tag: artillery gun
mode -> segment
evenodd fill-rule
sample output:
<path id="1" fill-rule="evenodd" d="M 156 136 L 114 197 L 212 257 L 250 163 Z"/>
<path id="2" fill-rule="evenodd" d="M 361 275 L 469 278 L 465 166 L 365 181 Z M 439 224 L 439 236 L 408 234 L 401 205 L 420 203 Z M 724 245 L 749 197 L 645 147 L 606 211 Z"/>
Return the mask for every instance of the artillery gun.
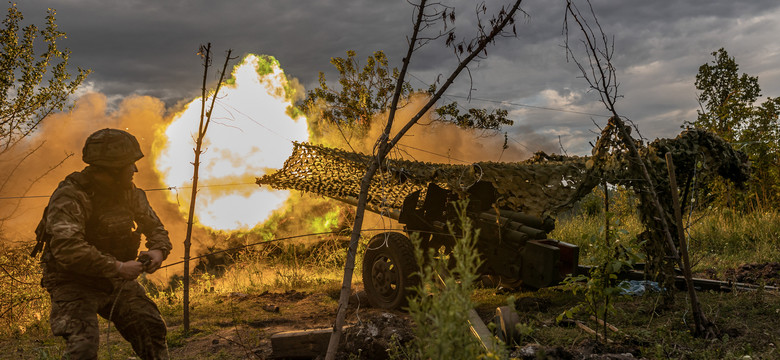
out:
<path id="1" fill-rule="evenodd" d="M 490 183 L 479 181 L 468 190 L 469 203 L 466 212 L 480 232 L 476 247 L 482 261 L 478 273 L 492 283 L 510 287 L 524 286 L 532 288 L 540 288 L 556 285 L 567 275 L 575 272 L 578 267 L 579 248 L 575 245 L 547 238 L 547 234 L 554 229 L 553 218 L 541 218 L 507 209 L 495 208 L 495 190 Z M 367 246 L 362 265 L 362 277 L 368 300 L 375 307 L 391 309 L 405 306 L 409 287 L 418 283 L 414 276 L 418 270 L 409 236 L 415 232 L 420 238 L 422 248 L 443 249 L 446 254 L 452 249 L 459 230 L 451 234 L 447 222 L 457 228 L 459 222 L 457 212 L 453 204 L 460 196 L 431 182 L 425 190 L 424 199 L 420 199 L 424 191 L 418 190 L 408 195 L 399 211 L 386 213 L 405 227 L 403 232 L 385 232 L 373 236 Z M 341 200 L 354 205 L 354 200 Z"/>
<path id="2" fill-rule="evenodd" d="M 577 271 L 578 247 L 546 238 L 554 225 L 551 217 L 568 208 L 604 181 L 642 189 L 644 185 L 621 140 L 611 120 L 603 130 L 591 157 L 566 156 L 537 153 L 529 160 L 513 163 L 479 162 L 468 165 L 439 164 L 404 160 L 386 159 L 370 183 L 367 208 L 394 218 L 405 225 L 405 233 L 421 233 L 423 247 L 450 249 L 454 238 L 445 228 L 447 221 L 458 224 L 450 201 L 465 198 L 470 200 L 467 212 L 481 230 L 477 248 L 483 261 L 480 273 L 497 279 L 500 284 L 542 287 L 558 284 L 563 275 Z M 368 155 L 310 144 L 295 143 L 293 153 L 280 170 L 257 179 L 257 183 L 279 189 L 295 189 L 349 202 L 359 196 L 362 178 L 372 158 Z M 698 162 L 707 171 L 741 184 L 749 177 L 750 169 L 745 156 L 713 133 L 698 129 L 688 129 L 673 139 L 657 139 L 638 151 L 643 160 L 656 175 L 656 202 L 671 204 L 671 192 L 658 184 L 668 184 L 663 175 L 667 171 L 664 154 L 671 153 L 676 167 L 677 178 L 689 183 L 694 179 Z M 363 266 L 364 284 L 372 305 L 384 308 L 394 308 L 404 305 L 407 288 L 414 280 L 410 275 L 417 270 L 410 239 L 400 231 L 375 235 L 369 243 Z M 657 231 L 657 217 L 646 192 L 640 192 L 640 214 L 646 229 L 644 234 L 656 242 L 663 243 Z M 667 262 L 669 255 L 664 250 L 652 256 Z M 673 224 L 672 212 L 666 210 L 667 223 Z"/>
<path id="3" fill-rule="evenodd" d="M 400 160 L 387 162 L 372 184 L 367 209 L 390 217 L 404 225 L 404 232 L 385 232 L 373 236 L 368 243 L 363 262 L 363 281 L 369 302 L 375 307 L 390 309 L 405 306 L 409 288 L 417 283 L 414 275 L 419 269 L 410 237 L 413 232 L 419 234 L 422 247 L 448 251 L 453 248 L 456 234 L 450 233 L 447 223 L 458 225 L 457 216 L 452 201 L 469 198 L 466 212 L 480 232 L 476 247 L 483 262 L 477 272 L 497 284 L 511 287 L 522 286 L 540 288 L 558 284 L 565 276 L 577 271 L 579 250 L 578 246 L 546 238 L 555 225 L 549 213 L 563 207 L 586 170 L 585 161 L 571 161 L 564 163 L 548 158 L 519 163 L 477 163 L 470 165 L 446 165 Z M 281 170 L 258 179 L 258 184 L 265 184 L 277 188 L 307 191 L 356 205 L 360 180 L 368 159 L 365 155 L 309 144 L 295 144 L 294 152 Z"/>
<path id="4" fill-rule="evenodd" d="M 610 119 L 595 146 L 591 157 L 536 154 L 529 160 L 517 163 L 480 162 L 469 165 L 434 164 L 413 161 L 386 159 L 369 185 L 366 208 L 404 223 L 404 232 L 387 232 L 376 235 L 369 241 L 363 261 L 363 281 L 370 303 L 379 308 L 396 308 L 405 304 L 407 289 L 417 281 L 412 275 L 418 268 L 408 234 L 420 233 L 422 247 L 450 250 L 457 234 L 450 234 L 448 224 L 459 224 L 451 200 L 469 198 L 467 214 L 481 231 L 476 247 L 483 262 L 478 272 L 506 285 L 521 285 L 538 288 L 557 284 L 565 274 L 582 271 L 578 263 L 579 250 L 576 246 L 546 238 L 555 225 L 552 216 L 567 209 L 601 183 L 619 184 L 640 190 L 639 214 L 646 229 L 641 235 L 648 241 L 663 243 L 657 230 L 658 216 L 651 203 L 670 204 L 671 191 L 665 190 L 666 154 L 672 154 L 677 178 L 688 184 L 697 176 L 716 174 L 740 184 L 749 177 L 750 167 L 746 157 L 713 133 L 698 129 L 687 129 L 674 139 L 658 139 L 639 149 L 639 156 L 653 174 L 656 198 L 648 198 L 632 154 L 622 144 L 622 137 Z M 313 193 L 356 204 L 363 176 L 372 158 L 367 155 L 309 144 L 296 143 L 292 154 L 280 170 L 257 179 L 257 183 L 279 189 L 292 189 Z M 496 314 L 499 336 L 510 340 L 519 317 L 507 307 L 498 307 Z M 491 334 L 475 310 L 471 309 L 468 316 L 473 332 L 489 350 L 492 346 Z M 694 278 L 694 287 L 713 290 L 735 289 L 735 284 Z M 662 245 L 652 255 L 663 262 L 670 261 L 669 250 Z M 645 274 L 631 270 L 625 277 L 647 279 Z M 672 213 L 666 208 L 667 223 L 673 223 Z M 738 288 L 754 288 L 747 284 L 738 284 Z"/>

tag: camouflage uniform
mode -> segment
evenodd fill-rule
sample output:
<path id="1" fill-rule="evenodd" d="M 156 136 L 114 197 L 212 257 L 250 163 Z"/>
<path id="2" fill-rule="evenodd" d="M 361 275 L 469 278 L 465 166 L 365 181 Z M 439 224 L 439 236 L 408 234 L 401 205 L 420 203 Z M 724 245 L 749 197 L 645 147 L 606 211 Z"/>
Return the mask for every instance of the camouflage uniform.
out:
<path id="1" fill-rule="evenodd" d="M 117 329 L 142 359 L 167 359 L 166 326 L 156 306 L 137 282 L 120 279 L 115 262 L 136 260 L 142 233 L 145 237 L 147 250 L 161 250 L 165 259 L 172 248 L 167 232 L 150 206 L 144 192 L 134 186 L 123 191 L 107 188 L 94 181 L 93 174 L 96 169 L 89 165 L 82 171 L 71 174 L 62 181 L 51 197 L 38 230 L 45 244 L 42 254 L 43 272 L 42 284 L 50 294 L 52 306 L 50 320 L 53 335 L 65 337 L 67 343 L 66 358 L 77 359 L 97 359 L 99 340 L 98 315 L 114 322 Z"/>

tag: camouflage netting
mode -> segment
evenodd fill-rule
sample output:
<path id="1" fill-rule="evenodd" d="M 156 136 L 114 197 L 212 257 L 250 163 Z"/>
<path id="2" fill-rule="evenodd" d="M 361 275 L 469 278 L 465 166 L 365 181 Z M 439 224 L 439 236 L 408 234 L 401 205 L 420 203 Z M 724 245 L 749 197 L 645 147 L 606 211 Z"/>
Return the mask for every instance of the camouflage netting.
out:
<path id="1" fill-rule="evenodd" d="M 674 273 L 671 250 L 663 232 L 658 230 L 664 228 L 655 205 L 656 196 L 662 208 L 671 234 L 675 238 L 677 233 L 665 155 L 672 153 L 678 185 L 682 190 L 681 205 L 684 213 L 689 203 L 689 191 L 695 179 L 705 179 L 717 175 L 741 185 L 750 176 L 750 168 L 745 155 L 735 150 L 725 141 L 713 133 L 701 130 L 686 130 L 674 139 L 659 139 L 645 146 L 641 141 L 633 139 L 654 186 L 655 197 L 650 191 L 643 172 L 620 135 L 621 120 L 610 119 L 594 147 L 591 157 L 562 156 L 537 153 L 532 159 L 515 163 L 478 162 L 470 165 L 452 165 L 388 159 L 374 178 L 370 187 L 369 202 L 375 208 L 401 208 L 405 196 L 417 190 L 425 191 L 428 183 L 435 183 L 444 188 L 463 194 L 472 185 L 480 180 L 491 182 L 499 193 L 498 206 L 542 217 L 555 215 L 586 195 L 597 185 L 604 182 L 623 185 L 633 189 L 640 199 L 639 214 L 646 230 L 639 237 L 644 241 L 648 264 L 647 270 L 651 277 L 669 282 Z M 370 156 L 309 144 L 296 143 L 293 153 L 281 170 L 257 179 L 257 183 L 280 189 L 294 189 L 336 198 L 358 197 L 361 181 L 370 161 Z"/>
<path id="2" fill-rule="evenodd" d="M 405 197 L 414 191 L 424 190 L 430 182 L 462 194 L 478 180 L 490 181 L 500 194 L 499 206 L 539 216 L 553 214 L 569 205 L 572 197 L 578 190 L 586 172 L 586 158 L 551 156 L 538 152 L 535 157 L 524 162 L 513 163 L 480 162 L 469 165 L 452 165 L 402 160 L 388 159 L 374 178 L 370 188 L 369 201 L 372 206 L 400 209 Z M 258 179 L 257 183 L 280 189 L 293 189 L 336 198 L 358 197 L 361 181 L 370 160 L 370 156 L 326 147 L 303 143 L 296 143 L 292 154 L 281 170 Z"/>
<path id="3" fill-rule="evenodd" d="M 698 129 L 685 130 L 674 139 L 657 139 L 645 147 L 637 140 L 636 144 L 654 186 L 655 198 L 651 192 L 638 164 L 630 154 L 619 134 L 618 124 L 611 119 L 594 147 L 592 160 L 595 165 L 591 177 L 603 179 L 614 184 L 620 184 L 633 189 L 640 200 L 638 212 L 645 229 L 639 236 L 644 245 L 644 252 L 647 258 L 646 272 L 653 280 L 662 281 L 665 288 L 672 290 L 676 265 L 673 259 L 676 255 L 670 247 L 663 231 L 664 226 L 654 203 L 656 199 L 663 209 L 665 220 L 676 247 L 679 247 L 677 222 L 674 213 L 670 181 L 665 155 L 671 153 L 675 171 L 677 186 L 681 189 L 680 202 L 682 213 L 686 213 L 689 209 L 692 189 L 694 181 L 701 183 L 718 176 L 740 185 L 747 181 L 750 175 L 750 167 L 745 154 L 735 150 L 724 140 L 711 132 Z M 671 297 L 664 299 L 670 301 Z"/>
<path id="4" fill-rule="evenodd" d="M 604 129 L 593 151 L 593 157 L 550 155 L 539 152 L 529 160 L 513 163 L 479 162 L 468 165 L 452 165 L 394 159 L 388 159 L 372 181 L 368 201 L 373 207 L 400 209 L 406 195 L 418 190 L 424 191 L 428 183 L 435 183 L 444 188 L 463 194 L 472 185 L 480 180 L 491 182 L 499 194 L 498 206 L 538 216 L 554 215 L 569 208 L 576 201 L 589 193 L 593 187 L 604 181 L 641 189 L 643 185 L 642 175 L 619 140 L 614 126 L 611 121 Z M 371 156 L 337 149 L 305 143 L 295 143 L 294 150 L 281 170 L 257 179 L 258 185 L 268 185 L 277 189 L 293 189 L 335 198 L 358 198 L 361 181 Z M 668 189 L 668 175 L 665 169 L 664 153 L 671 151 L 677 168 L 677 178 L 682 184 L 692 179 L 696 165 L 737 182 L 746 180 L 750 170 L 743 154 L 732 149 L 730 145 L 712 133 L 700 130 L 685 130 L 676 139 L 659 139 L 645 147 L 637 141 L 641 155 L 648 164 L 658 189 Z"/>

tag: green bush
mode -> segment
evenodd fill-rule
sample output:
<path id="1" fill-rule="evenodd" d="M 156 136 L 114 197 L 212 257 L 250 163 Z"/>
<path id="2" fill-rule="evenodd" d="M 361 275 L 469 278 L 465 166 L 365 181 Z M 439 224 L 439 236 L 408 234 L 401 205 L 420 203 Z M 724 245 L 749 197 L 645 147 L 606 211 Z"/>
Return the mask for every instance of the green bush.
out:
<path id="1" fill-rule="evenodd" d="M 608 230 L 603 227 L 600 234 L 592 236 L 589 240 L 589 252 L 584 261 L 593 265 L 588 275 L 571 275 L 565 279 L 563 289 L 571 290 L 574 294 L 583 293 L 583 299 L 580 303 L 566 310 L 556 318 L 560 322 L 564 317 L 570 319 L 581 313 L 587 315 L 591 315 L 606 322 L 615 313 L 615 300 L 621 296 L 622 289 L 618 285 L 618 273 L 631 268 L 637 263 L 644 260 L 643 256 L 633 247 L 628 239 L 628 232 L 621 229 L 619 220 L 610 221 L 610 226 Z M 606 339 L 609 335 L 605 328 L 602 339 Z M 612 213 L 607 213 L 608 219 Z"/>
<path id="2" fill-rule="evenodd" d="M 410 349 L 403 354 L 393 354 L 397 357 L 416 359 L 475 359 L 484 354 L 480 344 L 471 333 L 468 324 L 468 313 L 474 306 L 471 299 L 471 294 L 478 276 L 476 272 L 481 263 L 475 246 L 479 233 L 465 214 L 466 202 L 460 202 L 455 205 L 459 212 L 460 233 L 456 236 L 456 225 L 448 223 L 450 233 L 457 238 L 454 247 L 450 253 L 446 254 L 440 249 L 423 249 L 417 236 L 412 237 L 418 263 L 423 265 L 420 270 L 421 282 L 414 297 L 409 300 L 409 312 L 416 324 L 415 333 L 416 337 Z M 449 276 L 439 276 L 442 270 L 449 268 Z"/>
<path id="3" fill-rule="evenodd" d="M 32 328 L 42 329 L 48 331 L 48 316 L 50 305 L 49 294 L 40 286 L 41 270 L 39 260 L 28 256 L 32 246 L 14 246 L 0 240 L 0 337 L 18 336 L 23 334 Z"/>

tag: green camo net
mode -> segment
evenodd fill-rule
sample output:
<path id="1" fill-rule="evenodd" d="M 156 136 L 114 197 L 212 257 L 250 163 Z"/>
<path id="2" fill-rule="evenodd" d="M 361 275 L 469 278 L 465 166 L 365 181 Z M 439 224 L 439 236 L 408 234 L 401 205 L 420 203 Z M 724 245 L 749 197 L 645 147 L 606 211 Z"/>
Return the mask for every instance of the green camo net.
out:
<path id="1" fill-rule="evenodd" d="M 382 168 L 373 179 L 370 187 L 369 202 L 376 207 L 400 208 L 406 195 L 418 190 L 425 190 L 428 183 L 435 183 L 444 188 L 463 194 L 472 185 L 480 180 L 491 182 L 499 194 L 498 206 L 538 215 L 565 205 L 581 184 L 586 168 L 586 158 L 574 157 L 555 157 L 539 153 L 533 158 L 524 162 L 512 163 L 480 162 L 468 165 L 453 165 L 391 159 L 386 160 Z M 370 160 L 370 156 L 306 143 L 296 143 L 293 152 L 281 170 L 258 179 L 257 183 L 280 189 L 293 189 L 336 198 L 358 197 L 361 181 Z"/>
<path id="2" fill-rule="evenodd" d="M 655 140 L 646 146 L 640 141 L 632 139 L 645 166 L 644 170 L 628 149 L 619 129 L 623 122 L 611 119 L 602 131 L 590 157 L 548 155 L 540 152 L 529 160 L 513 163 L 480 162 L 468 165 L 452 165 L 391 159 L 386 160 L 372 181 L 369 191 L 368 204 L 376 209 L 400 209 L 406 196 L 417 190 L 425 191 L 430 182 L 465 196 L 470 186 L 481 180 L 492 183 L 498 193 L 497 206 L 541 217 L 554 216 L 559 212 L 567 209 L 601 183 L 619 184 L 633 189 L 640 200 L 638 212 L 646 230 L 638 236 L 645 242 L 645 252 L 648 256 L 647 271 L 664 280 L 670 289 L 674 271 L 669 248 L 662 232 L 657 230 L 663 228 L 656 204 L 660 204 L 671 234 L 677 234 L 672 207 L 671 189 L 665 155 L 671 153 L 679 186 L 687 192 L 693 181 L 705 181 L 715 175 L 728 179 L 737 184 L 745 182 L 750 175 L 750 167 L 744 154 L 735 150 L 724 140 L 712 133 L 702 130 L 684 130 L 677 138 Z M 293 154 L 279 171 L 257 179 L 257 183 L 279 189 L 294 189 L 339 199 L 358 198 L 361 180 L 372 158 L 367 155 L 303 143 L 296 143 Z M 654 193 L 649 191 L 647 175 L 652 181 Z M 682 205 L 683 211 L 688 206 L 684 195 Z"/>
<path id="3" fill-rule="evenodd" d="M 618 139 L 616 127 L 611 121 L 603 130 L 591 157 L 549 155 L 539 152 L 529 160 L 513 163 L 479 162 L 468 165 L 454 165 L 393 159 L 387 159 L 372 181 L 369 192 L 369 204 L 375 207 L 400 209 L 406 196 L 417 190 L 425 191 L 427 184 L 433 183 L 462 195 L 479 180 L 491 182 L 499 194 L 497 206 L 538 216 L 554 215 L 570 206 L 601 182 L 621 183 L 636 187 L 635 181 L 642 177 L 631 163 L 630 157 Z M 277 189 L 292 189 L 340 199 L 358 197 L 361 181 L 371 159 L 368 155 L 306 143 L 295 143 L 293 154 L 287 160 L 282 169 L 257 179 L 258 185 L 267 185 Z M 685 130 L 677 138 L 656 140 L 645 147 L 638 143 L 641 154 L 652 170 L 657 169 L 657 185 L 666 183 L 663 155 L 671 150 L 678 168 L 678 179 L 685 180 L 694 174 L 687 174 L 699 164 L 704 164 L 703 168 L 717 171 L 722 176 L 736 180 L 747 178 L 748 168 L 743 155 L 735 151 L 724 141 L 712 133 L 701 130 Z"/>

